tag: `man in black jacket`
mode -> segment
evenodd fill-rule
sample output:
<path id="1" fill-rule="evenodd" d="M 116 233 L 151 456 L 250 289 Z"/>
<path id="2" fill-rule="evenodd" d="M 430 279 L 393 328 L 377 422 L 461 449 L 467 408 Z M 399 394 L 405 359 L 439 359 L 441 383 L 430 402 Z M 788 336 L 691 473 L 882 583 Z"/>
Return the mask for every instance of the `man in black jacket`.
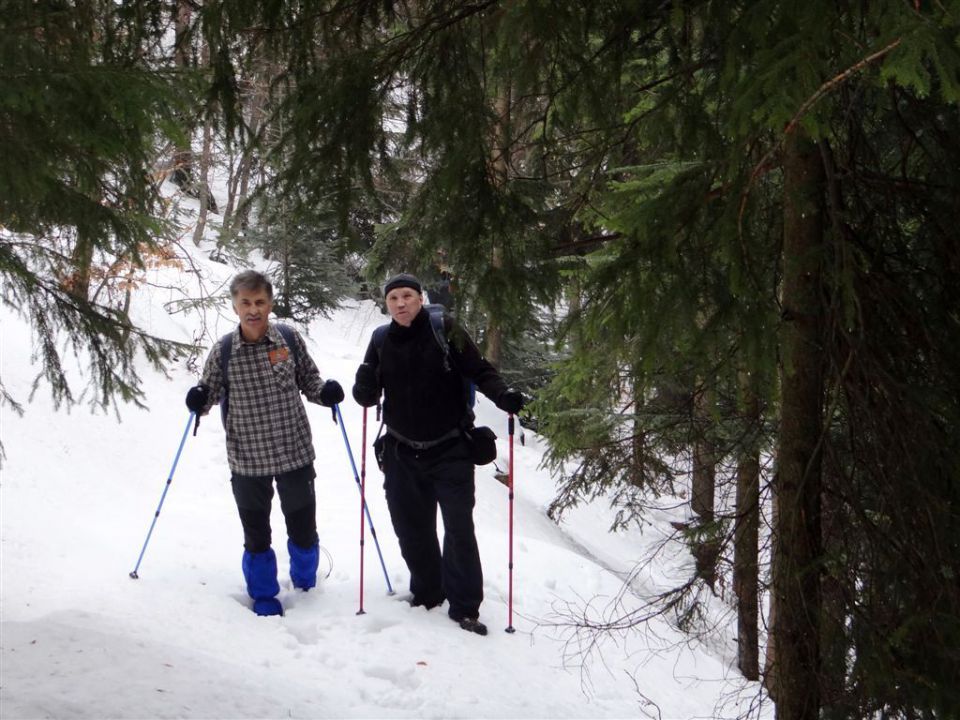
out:
<path id="1" fill-rule="evenodd" d="M 472 514 L 475 501 L 474 464 L 462 430 L 471 426 L 473 417 L 464 388 L 463 377 L 472 382 L 503 411 L 516 414 L 524 404 L 521 392 L 508 388 L 493 366 L 483 358 L 473 341 L 448 315 L 443 318 L 444 337 L 450 350 L 441 347 L 423 303 L 422 285 L 413 275 L 401 274 L 389 279 L 383 291 L 392 320 L 380 346 L 372 339 L 357 373 L 352 396 L 364 407 L 374 406 L 384 393 L 383 415 L 386 428 L 382 451 L 386 499 L 404 560 L 410 572 L 411 604 L 431 609 L 449 600 L 448 615 L 465 629 L 485 636 L 487 627 L 479 621 L 479 607 L 483 599 L 483 577 Z M 438 505 L 445 525 L 442 553 L 435 528 Z"/>

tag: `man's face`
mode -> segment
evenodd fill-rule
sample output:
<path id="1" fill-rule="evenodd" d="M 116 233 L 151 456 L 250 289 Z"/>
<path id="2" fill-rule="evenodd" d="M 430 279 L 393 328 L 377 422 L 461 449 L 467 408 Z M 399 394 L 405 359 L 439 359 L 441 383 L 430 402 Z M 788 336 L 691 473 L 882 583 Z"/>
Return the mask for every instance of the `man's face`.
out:
<path id="1" fill-rule="evenodd" d="M 398 287 L 390 291 L 386 296 L 386 301 L 388 312 L 395 321 L 402 326 L 409 327 L 421 309 L 423 302 L 422 295 L 412 288 L 406 287 Z"/>
<path id="2" fill-rule="evenodd" d="M 240 319 L 241 332 L 245 340 L 252 342 L 258 341 L 266 334 L 268 323 L 268 318 L 272 309 L 272 300 L 268 295 L 266 289 L 262 288 L 254 291 L 239 289 L 233 300 L 233 306 L 235 311 Z"/>

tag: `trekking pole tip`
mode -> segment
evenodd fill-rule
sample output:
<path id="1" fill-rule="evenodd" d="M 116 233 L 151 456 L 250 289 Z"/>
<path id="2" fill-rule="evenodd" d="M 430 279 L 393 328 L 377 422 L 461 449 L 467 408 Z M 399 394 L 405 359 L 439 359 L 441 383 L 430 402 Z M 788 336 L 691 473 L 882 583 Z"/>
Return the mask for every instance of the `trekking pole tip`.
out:
<path id="1" fill-rule="evenodd" d="M 512 626 L 507 626 L 509 627 L 505 628 L 505 632 L 509 634 L 512 634 L 516 632 L 515 628 Z"/>
<path id="2" fill-rule="evenodd" d="M 139 577 L 138 573 L 134 570 L 129 573 L 129 577 L 133 579 L 138 579 Z"/>

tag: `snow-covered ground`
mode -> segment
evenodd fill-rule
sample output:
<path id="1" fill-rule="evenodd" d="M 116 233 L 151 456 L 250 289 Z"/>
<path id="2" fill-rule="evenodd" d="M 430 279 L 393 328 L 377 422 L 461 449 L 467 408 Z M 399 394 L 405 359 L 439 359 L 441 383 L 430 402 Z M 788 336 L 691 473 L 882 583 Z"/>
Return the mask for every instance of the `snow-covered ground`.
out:
<path id="1" fill-rule="evenodd" d="M 656 513 L 645 528 L 611 536 L 612 511 L 602 502 L 571 511 L 559 527 L 545 516 L 555 482 L 539 467 L 545 444 L 528 430 L 515 444 L 514 634 L 503 632 L 508 624 L 508 494 L 490 466 L 477 468 L 476 526 L 486 576 L 481 617 L 491 629 L 486 638 L 461 631 L 440 608 L 429 612 L 403 603 L 408 581 L 383 498 L 381 476 L 370 456 L 367 465 L 368 504 L 395 596 L 390 596 L 368 526 L 365 556 L 364 614 L 359 615 L 360 496 L 340 430 L 326 408 L 308 405 L 317 453 L 318 522 L 326 579 L 310 593 L 294 591 L 281 571 L 283 617 L 261 618 L 251 613 L 241 574 L 242 533 L 232 497 L 219 416 L 204 417 L 197 436 L 188 435 L 136 579 L 131 578 L 189 418 L 182 398 L 197 376 L 182 361 L 165 376 L 142 367 L 148 410 L 123 406 L 119 419 L 80 407 L 57 412 L 42 388 L 22 418 L 3 407 L 0 430 L 6 454 L 0 486 L 2 612 L 0 712 L 3 718 L 706 718 L 736 716 L 755 709 L 760 690 L 735 671 L 732 631 L 724 624 L 709 643 L 690 642 L 663 619 L 592 649 L 562 626 L 562 610 L 589 602 L 600 609 L 621 593 L 623 576 L 670 532 L 668 512 Z M 332 317 L 301 328 L 323 376 L 337 379 L 349 390 L 341 411 L 360 468 L 362 409 L 350 400 L 349 387 L 372 330 L 385 319 L 370 302 L 347 304 Z M 136 295 L 135 318 L 159 335 L 189 342 L 206 320 L 209 339 L 229 330 L 234 318 L 225 300 L 219 313 L 170 313 L 168 303 L 198 293 L 196 273 L 165 267 L 151 270 Z M 6 311 L 0 322 L 0 378 L 13 396 L 24 402 L 34 376 L 30 328 Z M 686 573 L 686 553 L 669 547 L 643 577 L 649 580 Z M 498 431 L 501 470 L 508 454 L 506 417 L 481 396 L 478 419 Z M 196 254 L 193 259 L 207 290 L 221 286 L 236 270 Z M 282 571 L 287 561 L 283 521 L 275 502 L 274 543 Z M 621 602 L 638 608 L 638 594 L 627 593 Z M 377 430 L 371 413 L 369 442 Z"/>

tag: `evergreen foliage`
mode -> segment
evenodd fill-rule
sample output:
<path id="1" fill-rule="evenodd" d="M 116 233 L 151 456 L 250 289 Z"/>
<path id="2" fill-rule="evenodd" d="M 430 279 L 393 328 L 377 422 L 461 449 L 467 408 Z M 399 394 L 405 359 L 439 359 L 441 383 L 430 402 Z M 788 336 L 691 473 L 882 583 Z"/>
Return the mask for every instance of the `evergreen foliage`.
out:
<path id="1" fill-rule="evenodd" d="M 609 495 L 621 511 L 617 526 L 639 521 L 650 498 L 678 491 L 698 469 L 731 484 L 743 458 L 773 457 L 761 476 L 763 497 L 795 498 L 780 509 L 774 546 L 776 623 L 768 679 L 782 717 L 948 717 L 960 714 L 956 649 L 960 644 L 959 444 L 954 436 L 960 415 L 960 256 L 954 232 L 960 224 L 960 9 L 955 2 L 625 2 L 316 2 L 204 2 L 193 30 L 210 48 L 207 100 L 221 112 L 223 135 L 260 169 L 259 207 L 239 236 L 277 261 L 278 310 L 300 319 L 329 310 L 349 289 L 351 252 L 363 252 L 366 280 L 375 285 L 396 268 L 452 280 L 454 310 L 483 340 L 503 333 L 505 372 L 538 396 L 529 413 L 551 445 L 547 461 L 560 478 L 553 516 L 585 499 Z M 0 151 L 0 262 L 6 302 L 33 316 L 48 378 L 60 398 L 71 398 L 59 368 L 56 337 L 62 327 L 92 352 L 100 397 L 137 396 L 126 336 L 139 337 L 122 313 L 89 300 L 90 264 L 121 256 L 137 264 L 161 233 L 149 171 L 161 138 L 178 139 L 177 113 L 191 86 L 171 78 L 158 48 L 166 19 L 157 3 L 9 3 L 0 15 Z M 681 625 L 698 617 L 695 597 L 712 589 L 712 568 L 723 567 L 744 509 L 724 509 L 683 531 L 701 567 L 683 589 Z M 254 66 L 271 68 L 265 122 L 254 127 L 245 98 Z M 777 664 L 800 646 L 800 631 L 812 662 L 776 682 Z M 819 279 L 800 307 L 794 285 L 804 262 Z M 796 393 L 798 372 L 821 378 L 823 389 Z M 158 363 L 170 348 L 140 335 L 140 344 Z M 802 155 L 808 184 L 787 172 Z M 800 231 L 808 233 L 811 253 L 793 251 Z M 803 568 L 781 564 L 803 550 Z"/>
<path id="2" fill-rule="evenodd" d="M 387 147 L 388 112 L 404 101 L 405 148 L 419 154 L 414 187 L 380 241 L 379 258 L 397 252 L 432 264 L 438 248 L 487 310 L 504 322 L 528 323 L 535 302 L 557 301 L 566 279 L 577 287 L 553 379 L 534 408 L 557 470 L 572 460 L 556 508 L 608 489 L 633 511 L 637 476 L 652 489 L 668 489 L 679 461 L 704 439 L 732 459 L 757 427 L 745 428 L 737 410 L 741 376 L 750 377 L 762 407 L 763 446 L 772 447 L 781 418 L 778 367 L 801 361 L 783 353 L 781 328 L 798 320 L 780 303 L 782 256 L 784 185 L 780 169 L 784 139 L 796 131 L 808 134 L 835 168 L 819 191 L 832 203 L 823 241 L 831 252 L 821 260 L 825 336 L 861 337 L 860 323 L 899 308 L 925 307 L 931 292 L 908 282 L 875 297 L 864 292 L 882 277 L 874 263 L 910 247 L 919 266 L 952 267 L 949 247 L 929 225 L 956 213 L 956 206 L 932 204 L 942 183 L 910 167 L 922 155 L 947 178 L 958 166 L 951 141 L 926 140 L 953 133 L 957 18 L 948 9 L 889 2 L 858 7 L 824 3 L 683 3 L 656 7 L 604 2 L 575 7 L 529 3 L 467 5 L 425 2 L 409 13 L 400 3 L 331 5 L 323 55 L 311 58 L 306 95 L 291 100 L 298 112 L 288 135 L 301 150 L 322 148 L 323 174 L 296 167 L 296 183 L 333 179 L 342 201 L 373 182 L 378 148 Z M 952 709 L 947 673 L 908 681 L 891 657 L 847 636 L 847 653 L 893 681 L 894 692 L 841 667 L 844 695 L 814 694 L 812 704 L 784 693 L 778 700 L 787 715 L 817 713 L 818 703 L 853 715 L 883 706 L 897 713 Z M 847 423 L 837 398 L 857 361 L 883 376 L 903 378 L 888 350 L 872 356 L 858 338 L 854 353 L 823 353 L 827 398 L 810 398 L 842 431 L 822 437 L 816 453 L 830 452 L 825 438 L 842 437 L 858 447 L 852 470 L 836 476 L 875 484 L 880 464 L 873 449 L 895 446 L 866 424 Z M 953 415 L 929 399 L 958 397 L 951 372 L 938 373 L 937 351 L 914 358 L 941 391 L 927 394 L 910 385 L 914 411 L 932 420 Z M 952 577 L 952 562 L 942 549 L 957 540 L 951 485 L 934 482 L 940 537 L 913 534 L 908 541 L 931 547 Z M 931 476 L 950 477 L 957 455 L 956 444 L 934 432 L 920 437 L 899 421 L 887 430 L 924 448 Z M 870 526 L 856 520 L 874 493 L 842 493 L 845 536 L 882 549 Z M 925 313 L 910 320 L 953 348 L 952 320 Z M 930 653 L 931 639 L 905 631 L 919 622 L 906 603 L 897 606 L 908 647 Z M 863 565 L 844 563 L 849 588 L 880 574 L 880 556 Z M 882 644 L 886 625 L 871 611 L 869 624 L 847 623 Z M 929 198 L 931 205 L 898 202 L 895 213 L 868 200 L 875 195 L 890 201 L 901 195 Z M 958 595 L 929 570 L 926 579 L 939 587 L 944 608 L 954 608 Z M 694 409 L 705 392 L 716 398 L 705 425 Z M 855 593 L 841 611 L 849 621 L 861 612 Z M 922 117 L 905 121 L 909 107 L 924 108 Z M 858 229 L 850 210 L 866 206 Z M 881 561 L 894 568 L 903 562 L 890 553 Z M 337 109 L 345 107 L 354 123 L 347 127 Z M 586 262 L 560 262 L 580 250 Z M 779 537 L 784 551 L 798 538 Z"/>
<path id="3" fill-rule="evenodd" d="M 159 10 L 106 3 L 44 3 L 5 1 L 0 17 L 0 177 L 0 268 L 5 306 L 30 318 L 36 333 L 41 378 L 47 382 L 57 403 L 77 400 L 60 360 L 64 348 L 89 357 L 91 402 L 107 407 L 115 395 L 137 401 L 139 380 L 131 360 L 141 350 L 159 369 L 177 350 L 176 346 L 138 331 L 121 308 L 99 301 L 90 289 L 93 264 L 110 265 L 120 259 L 139 267 L 166 231 L 157 212 L 159 198 L 151 176 L 156 143 L 178 133 L 174 120 L 176 108 L 188 101 L 190 84 L 159 68 L 146 66 L 141 60 L 160 25 Z"/>
<path id="4" fill-rule="evenodd" d="M 305 324 L 320 314 L 327 317 L 345 298 L 356 294 L 357 288 L 353 278 L 358 272 L 358 267 L 351 267 L 346 251 L 347 244 L 340 236 L 335 218 L 318 214 L 307 217 L 298 217 L 282 211 L 258 213 L 256 222 L 243 237 L 243 243 L 246 247 L 260 251 L 272 264 L 268 273 L 274 286 L 274 311 L 279 318 L 290 318 Z M 274 201 L 267 192 L 262 199 L 265 204 Z M 275 200 L 280 207 L 286 203 L 286 198 Z"/>

